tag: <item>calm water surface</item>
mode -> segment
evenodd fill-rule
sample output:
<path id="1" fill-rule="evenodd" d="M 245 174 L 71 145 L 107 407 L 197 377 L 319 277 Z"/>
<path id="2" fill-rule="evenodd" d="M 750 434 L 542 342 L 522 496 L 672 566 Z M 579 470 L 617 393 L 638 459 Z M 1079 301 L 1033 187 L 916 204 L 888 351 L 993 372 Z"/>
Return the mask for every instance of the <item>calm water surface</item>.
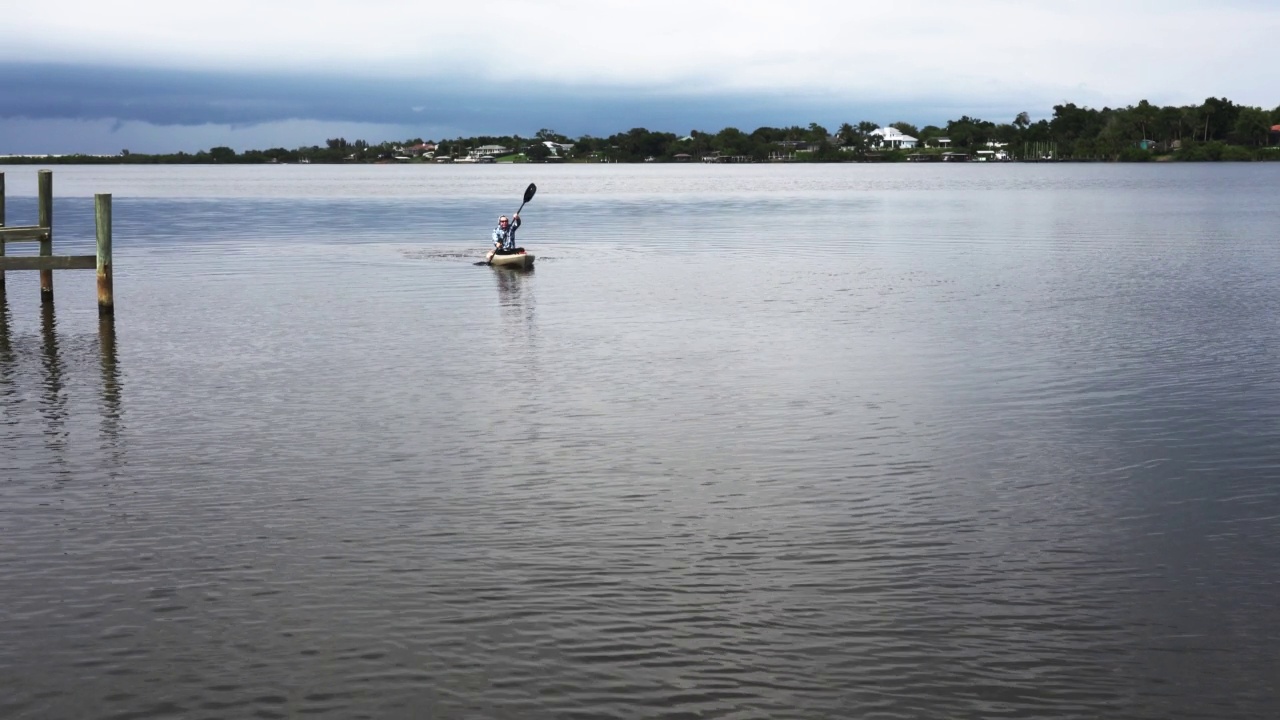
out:
<path id="1" fill-rule="evenodd" d="M 1090 166 L 54 167 L 56 245 L 70 253 L 93 252 L 92 194 L 114 194 L 116 321 L 99 326 L 91 272 L 56 272 L 56 308 L 40 308 L 36 273 L 10 273 L 0 315 L 0 718 L 851 718 L 1265 718 L 1280 706 L 1280 206 L 1280 164 L 1204 166 Z M 498 213 L 515 211 L 527 182 L 539 183 L 518 239 L 539 257 L 528 275 L 475 266 Z M 6 167 L 9 225 L 35 223 L 35 167 Z"/>

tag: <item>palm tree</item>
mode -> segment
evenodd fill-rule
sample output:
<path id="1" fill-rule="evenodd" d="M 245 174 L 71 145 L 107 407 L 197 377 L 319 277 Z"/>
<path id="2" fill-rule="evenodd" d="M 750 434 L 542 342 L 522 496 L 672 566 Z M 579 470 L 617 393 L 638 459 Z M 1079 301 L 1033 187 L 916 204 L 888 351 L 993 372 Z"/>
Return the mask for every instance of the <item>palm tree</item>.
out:
<path id="1" fill-rule="evenodd" d="M 1150 126 L 1155 122 L 1158 110 L 1154 107 L 1145 99 L 1139 102 L 1138 106 L 1131 111 L 1131 116 L 1140 129 L 1142 134 L 1142 139 L 1147 141 Z"/>
<path id="2" fill-rule="evenodd" d="M 1200 109 L 1204 116 L 1204 141 L 1208 143 L 1209 137 L 1210 120 L 1216 109 L 1214 105 L 1207 100 Z"/>
<path id="3" fill-rule="evenodd" d="M 843 145 L 850 145 L 854 144 L 856 132 L 855 128 L 850 124 L 846 122 L 841 125 L 837 132 L 837 137 Z"/>

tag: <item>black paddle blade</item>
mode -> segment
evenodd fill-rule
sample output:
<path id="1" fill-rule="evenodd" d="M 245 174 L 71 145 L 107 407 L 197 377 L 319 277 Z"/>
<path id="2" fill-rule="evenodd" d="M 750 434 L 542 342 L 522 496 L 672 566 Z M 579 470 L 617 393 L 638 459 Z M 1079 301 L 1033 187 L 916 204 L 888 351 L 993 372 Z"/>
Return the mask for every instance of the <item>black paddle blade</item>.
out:
<path id="1" fill-rule="evenodd" d="M 530 183 L 525 192 L 523 201 L 526 203 L 530 201 L 534 196 L 537 189 L 535 184 Z"/>

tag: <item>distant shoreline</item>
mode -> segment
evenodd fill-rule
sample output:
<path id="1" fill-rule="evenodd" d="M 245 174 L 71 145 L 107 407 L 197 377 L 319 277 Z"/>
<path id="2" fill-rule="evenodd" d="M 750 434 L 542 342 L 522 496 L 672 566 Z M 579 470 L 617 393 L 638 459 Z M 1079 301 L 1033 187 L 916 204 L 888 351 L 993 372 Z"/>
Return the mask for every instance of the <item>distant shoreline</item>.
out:
<path id="1" fill-rule="evenodd" d="M 135 153 L 123 148 L 118 154 L 84 153 L 0 153 L 0 163 L 21 164 L 488 164 L 510 162 L 557 163 L 781 163 L 1029 161 L 1117 162 L 1264 161 L 1280 160 L 1280 105 L 1272 109 L 1237 104 L 1226 98 L 1208 97 L 1202 104 L 1159 107 L 1141 99 L 1135 106 L 1096 109 L 1067 102 L 1053 106 L 1052 117 L 1033 121 L 1026 111 L 1003 123 L 965 115 L 942 124 L 919 127 L 903 120 L 885 124 L 864 120 L 829 129 L 817 123 L 779 127 L 762 126 L 748 132 L 730 126 L 713 133 L 694 129 L 683 135 L 637 127 L 605 137 L 584 135 L 574 139 L 543 127 L 531 137 L 517 135 L 460 137 L 435 141 L 419 137 L 373 144 L 363 139 L 327 138 L 322 145 L 244 150 L 218 146 L 192 153 Z"/>
<path id="2" fill-rule="evenodd" d="M 371 165 L 410 166 L 512 164 L 582 165 L 609 164 L 653 164 L 678 165 L 735 164 L 770 165 L 819 164 L 1051 164 L 1161 163 L 1178 164 L 1189 162 L 1267 162 L 1280 161 L 1280 147 L 1263 148 L 1255 156 L 1181 158 L 1174 154 L 1152 155 L 1144 157 L 1123 157 L 1112 159 L 1090 158 L 1066 158 L 981 160 L 953 157 L 941 160 L 901 157 L 794 160 L 761 160 L 683 161 L 576 160 L 553 163 L 542 163 L 521 159 L 513 160 L 499 159 L 498 163 L 436 163 L 428 160 L 403 162 L 370 161 L 308 162 L 251 161 L 217 162 L 186 157 L 160 156 L 144 158 L 136 157 L 81 155 L 0 155 L 0 166 L 65 165 L 96 166 L 144 165 L 217 166 L 270 165 L 366 166 Z"/>

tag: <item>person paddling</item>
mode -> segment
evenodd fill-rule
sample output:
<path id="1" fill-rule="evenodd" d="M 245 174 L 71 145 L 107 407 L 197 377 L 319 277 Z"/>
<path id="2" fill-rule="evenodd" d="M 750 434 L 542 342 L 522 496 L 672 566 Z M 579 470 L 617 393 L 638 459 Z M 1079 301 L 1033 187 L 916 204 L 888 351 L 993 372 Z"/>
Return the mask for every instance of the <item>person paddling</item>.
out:
<path id="1" fill-rule="evenodd" d="M 493 256 L 501 254 L 511 254 L 519 251 L 515 244 L 515 233 L 521 222 L 518 212 L 512 215 L 511 221 L 504 215 L 500 217 L 498 225 L 493 231 L 494 249 L 490 251 L 486 257 L 486 262 L 492 262 Z"/>

